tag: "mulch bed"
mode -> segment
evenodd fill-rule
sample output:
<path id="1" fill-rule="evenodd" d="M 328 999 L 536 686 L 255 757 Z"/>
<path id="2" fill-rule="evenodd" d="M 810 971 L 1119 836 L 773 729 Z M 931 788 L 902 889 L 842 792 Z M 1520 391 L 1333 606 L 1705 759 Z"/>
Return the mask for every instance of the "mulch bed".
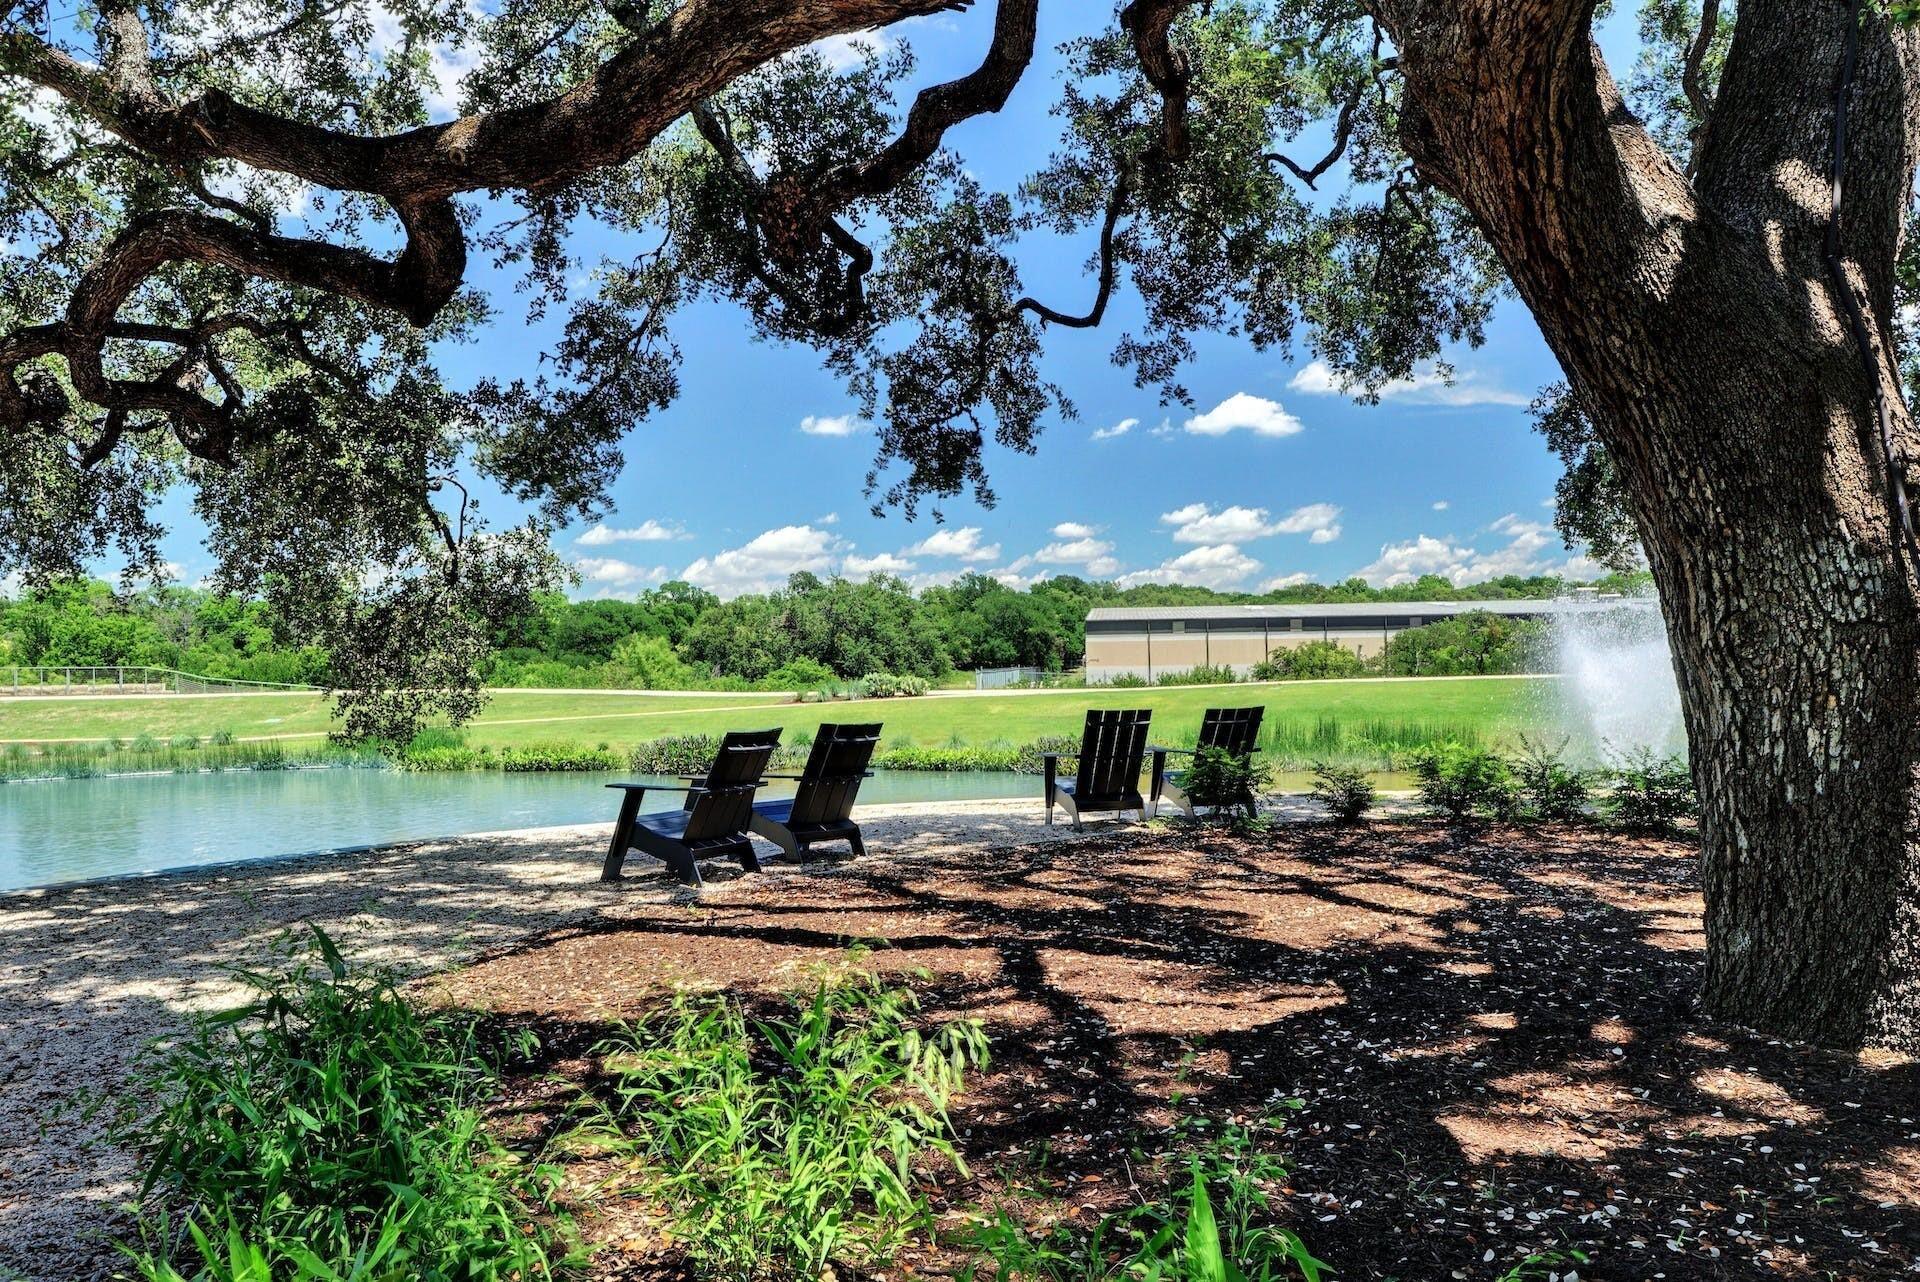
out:
<path id="1" fill-rule="evenodd" d="M 642 1015 L 675 983 L 719 985 L 767 1002 L 854 941 L 883 941 L 874 963 L 910 975 L 930 1018 L 980 1017 L 993 1037 L 994 1062 L 954 1111 L 973 1181 L 940 1187 L 945 1210 L 1013 1200 L 1023 1218 L 1095 1216 L 1133 1198 L 1183 1115 L 1253 1122 L 1301 1099 L 1269 1144 L 1290 1169 L 1282 1216 L 1343 1279 L 1499 1279 L 1533 1255 L 1584 1251 L 1586 1263 L 1542 1263 L 1516 1276 L 1597 1279 L 1891 1278 L 1920 1271 L 1920 1066 L 1899 1056 L 1834 1054 L 1708 1023 L 1696 1008 L 1702 944 L 1696 860 L 1686 843 L 1630 840 L 1573 829 L 1492 829 L 1461 836 L 1421 822 L 1348 830 L 1293 825 L 1241 838 L 1217 831 L 1121 831 L 1072 843 L 853 865 L 740 879 L 681 905 L 633 905 L 434 981 L 440 998 L 541 1027 L 553 1070 L 586 1074 L 585 1048 L 610 1022 Z M 667 1261 L 628 1258 L 660 1233 L 632 1208 L 586 1207 L 588 1235 L 616 1246 L 596 1261 L 602 1277 L 657 1276 Z M 526 1107 L 536 1115 L 549 1095 L 529 1080 Z M 952 1260 L 914 1258 L 901 1264 L 941 1272 Z"/>

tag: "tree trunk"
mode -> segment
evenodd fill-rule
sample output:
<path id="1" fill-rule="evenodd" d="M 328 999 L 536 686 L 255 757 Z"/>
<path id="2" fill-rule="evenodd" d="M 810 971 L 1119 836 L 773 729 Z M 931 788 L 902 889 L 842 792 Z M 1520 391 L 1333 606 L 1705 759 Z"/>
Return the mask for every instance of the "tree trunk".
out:
<path id="1" fill-rule="evenodd" d="M 1892 514 L 1872 388 L 1823 256 L 1834 96 L 1846 6 L 1746 0 L 1696 181 L 1692 184 L 1628 115 L 1588 36 L 1589 5 L 1485 0 L 1478 4 L 1380 6 L 1404 54 L 1408 144 L 1423 173 L 1470 208 L 1506 266 L 1626 479 L 1665 611 L 1699 790 L 1708 947 L 1706 1002 L 1711 1014 L 1792 1037 L 1849 1045 L 1873 1041 L 1920 1049 L 1920 717 L 1920 613 Z M 1875 20 L 1863 45 L 1853 98 L 1845 255 L 1858 293 L 1874 318 L 1890 314 L 1892 269 L 1913 161 L 1913 46 Z M 1915 425 L 1893 390 L 1896 441 L 1904 457 L 1913 449 Z M 1878 322 L 1873 346 L 1884 370 L 1891 337 Z"/>

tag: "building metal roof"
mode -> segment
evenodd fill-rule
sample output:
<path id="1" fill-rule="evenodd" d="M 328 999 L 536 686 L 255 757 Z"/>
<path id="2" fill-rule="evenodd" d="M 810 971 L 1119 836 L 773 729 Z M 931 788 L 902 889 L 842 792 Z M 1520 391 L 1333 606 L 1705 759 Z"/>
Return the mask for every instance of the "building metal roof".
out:
<path id="1" fill-rule="evenodd" d="M 1478 611 L 1517 617 L 1539 617 L 1561 610 L 1643 604 L 1640 600 L 1621 597 L 1581 597 L 1577 598 L 1464 601 L 1386 601 L 1347 603 L 1251 604 L 1216 606 L 1100 607 L 1089 610 L 1087 622 L 1138 622 L 1267 619 L 1409 616 L 1425 620 Z"/>

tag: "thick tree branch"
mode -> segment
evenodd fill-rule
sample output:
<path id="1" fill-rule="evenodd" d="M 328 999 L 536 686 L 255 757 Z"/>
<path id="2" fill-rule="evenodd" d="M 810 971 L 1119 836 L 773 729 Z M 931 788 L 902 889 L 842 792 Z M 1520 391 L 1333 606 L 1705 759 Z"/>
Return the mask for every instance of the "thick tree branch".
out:
<path id="1" fill-rule="evenodd" d="M 1162 132 L 1157 147 L 1158 158 L 1174 164 L 1184 159 L 1190 147 L 1188 117 L 1190 71 L 1185 55 L 1171 44 L 1170 34 L 1173 23 L 1183 11 L 1201 0 L 1132 0 L 1121 12 L 1120 23 L 1131 39 L 1144 76 L 1162 98 Z"/>

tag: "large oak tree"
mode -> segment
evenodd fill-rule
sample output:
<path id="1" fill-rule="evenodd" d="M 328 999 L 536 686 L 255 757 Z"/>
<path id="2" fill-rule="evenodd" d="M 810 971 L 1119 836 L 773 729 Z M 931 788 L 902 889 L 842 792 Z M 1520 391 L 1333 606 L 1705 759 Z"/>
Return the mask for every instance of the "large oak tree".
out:
<path id="1" fill-rule="evenodd" d="M 1138 296 L 1138 323 L 1114 339 L 1114 360 L 1173 400 L 1197 331 L 1236 330 L 1263 347 L 1307 346 L 1366 394 L 1467 340 L 1508 283 L 1531 309 L 1567 376 L 1547 423 L 1571 463 L 1569 509 L 1616 550 L 1638 540 L 1662 591 L 1702 795 L 1711 1009 L 1792 1035 L 1920 1046 L 1919 619 L 1903 477 L 1916 437 L 1902 392 L 1903 236 L 1916 159 L 1916 44 L 1894 13 L 1826 0 L 1649 0 L 1625 95 L 1593 44 L 1594 0 L 1134 0 L 1065 51 L 1055 155 L 1017 191 L 985 190 L 960 162 L 947 135 L 1005 104 L 1033 62 L 1039 0 L 1003 0 L 958 28 L 986 47 L 976 70 L 922 86 L 901 43 L 844 64 L 815 42 L 966 7 L 938 0 L 507 0 L 487 15 L 462 0 L 95 0 L 75 13 L 15 8 L 0 39 L 0 272 L 0 570 L 52 578 L 116 547 L 137 567 L 156 561 L 155 498 L 185 480 L 211 532 L 224 587 L 261 593 L 333 645 L 355 730 L 393 729 L 432 706 L 464 712 L 484 628 L 558 573 L 544 538 L 555 522 L 596 512 L 626 432 L 677 393 L 672 314 L 701 297 L 736 301 L 763 336 L 815 347 L 882 425 L 872 492 L 900 506 L 985 486 L 985 441 L 1029 451 L 1043 417 L 1072 408 L 1037 365 L 1049 330 L 1101 326 L 1119 289 Z M 507 304 L 565 320 L 539 377 L 449 387 L 432 356 Z M 1085 297 L 1040 300 L 1022 285 L 1021 246 L 1057 233 L 1093 246 Z M 454 474 L 495 484 L 536 513 L 522 529 L 482 529 Z M 436 61 L 457 46 L 475 59 L 450 119 L 436 119 Z M 466 284 L 474 256 L 518 273 L 522 299 L 483 298 Z M 598 223 L 629 256 L 580 262 L 581 227 Z"/>

